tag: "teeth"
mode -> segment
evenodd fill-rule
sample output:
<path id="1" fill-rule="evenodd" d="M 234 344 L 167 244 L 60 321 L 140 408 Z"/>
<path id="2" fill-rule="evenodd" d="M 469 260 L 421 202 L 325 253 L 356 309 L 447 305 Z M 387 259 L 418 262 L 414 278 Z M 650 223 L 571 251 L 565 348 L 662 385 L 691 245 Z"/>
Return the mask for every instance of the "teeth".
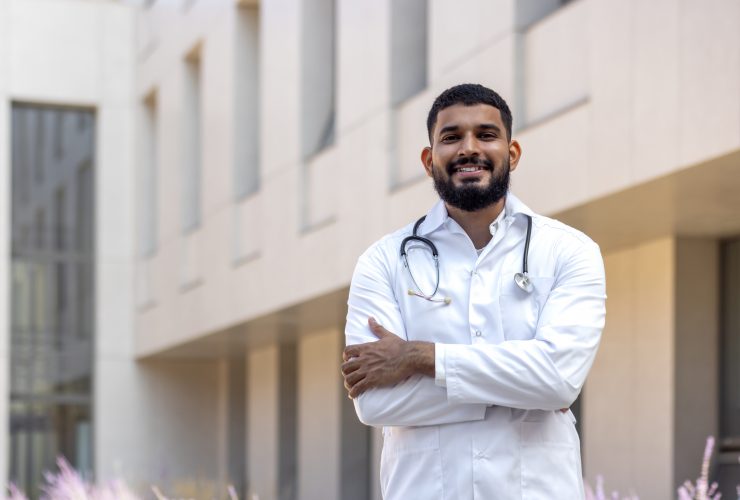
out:
<path id="1" fill-rule="evenodd" d="M 460 172 L 474 172 L 480 170 L 480 168 L 478 167 L 463 167 L 457 170 Z"/>

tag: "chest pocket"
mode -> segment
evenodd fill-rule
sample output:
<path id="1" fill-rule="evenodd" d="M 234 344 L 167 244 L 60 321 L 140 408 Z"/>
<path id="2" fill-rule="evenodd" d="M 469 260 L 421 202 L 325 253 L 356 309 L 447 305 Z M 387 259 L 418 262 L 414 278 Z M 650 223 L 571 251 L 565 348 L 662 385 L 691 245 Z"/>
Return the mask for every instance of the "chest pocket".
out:
<path id="1" fill-rule="evenodd" d="M 505 340 L 528 340 L 534 338 L 539 316 L 554 283 L 554 277 L 529 277 L 534 289 L 530 292 L 523 291 L 515 282 L 512 275 L 502 276 L 500 281 L 501 285 L 499 299 L 499 305 Z"/>
<path id="2" fill-rule="evenodd" d="M 459 343 L 459 331 L 466 331 L 470 328 L 467 323 L 467 297 L 460 294 L 455 294 L 452 285 L 469 279 L 469 271 L 462 268 L 446 268 L 441 266 L 439 288 L 437 294 L 433 296 L 434 301 L 429 301 L 421 297 L 408 294 L 408 290 L 419 291 L 404 268 L 399 269 L 401 280 L 395 291 L 401 311 L 408 340 L 415 340 L 446 343 Z M 423 263 L 413 268 L 414 277 L 424 293 L 430 293 L 435 289 L 436 276 L 433 264 Z M 450 304 L 444 304 L 445 297 L 452 299 Z"/>

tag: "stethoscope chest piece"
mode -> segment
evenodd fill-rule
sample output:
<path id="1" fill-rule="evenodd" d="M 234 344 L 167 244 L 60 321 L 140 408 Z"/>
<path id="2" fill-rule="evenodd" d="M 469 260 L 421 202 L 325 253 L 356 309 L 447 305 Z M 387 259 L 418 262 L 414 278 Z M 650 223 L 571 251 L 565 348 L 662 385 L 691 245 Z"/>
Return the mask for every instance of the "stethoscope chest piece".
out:
<path id="1" fill-rule="evenodd" d="M 527 274 L 521 272 L 515 274 L 514 279 L 515 282 L 519 288 L 526 292 L 532 292 L 532 283 Z"/>

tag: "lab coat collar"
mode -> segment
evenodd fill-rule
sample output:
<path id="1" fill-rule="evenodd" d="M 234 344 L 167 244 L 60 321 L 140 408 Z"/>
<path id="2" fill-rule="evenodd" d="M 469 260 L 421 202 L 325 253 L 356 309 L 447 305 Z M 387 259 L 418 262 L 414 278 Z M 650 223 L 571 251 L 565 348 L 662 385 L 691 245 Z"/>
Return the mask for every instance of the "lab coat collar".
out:
<path id="1" fill-rule="evenodd" d="M 424 221 L 419 228 L 418 235 L 422 236 L 431 234 L 442 226 L 450 218 L 443 201 L 439 200 L 428 212 Z M 506 218 L 513 217 L 519 214 L 524 214 L 534 216 L 534 212 L 510 191 L 506 195 L 505 208 Z"/>
<path id="2" fill-rule="evenodd" d="M 508 191 L 505 206 L 506 217 L 513 216 L 519 214 L 523 214 L 528 215 L 534 217 L 536 214 L 526 205 L 517 197 L 510 191 Z"/>

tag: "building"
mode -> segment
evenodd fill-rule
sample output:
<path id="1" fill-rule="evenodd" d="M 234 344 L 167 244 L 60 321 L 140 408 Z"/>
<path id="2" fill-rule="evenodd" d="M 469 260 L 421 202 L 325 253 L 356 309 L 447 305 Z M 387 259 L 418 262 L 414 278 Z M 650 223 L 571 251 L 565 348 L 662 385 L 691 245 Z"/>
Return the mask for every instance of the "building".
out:
<path id="1" fill-rule="evenodd" d="M 0 424 L 7 430 L 0 455 L 0 474 L 30 485 L 59 451 L 101 480 L 121 475 L 143 489 L 154 483 L 175 494 L 205 497 L 233 483 L 245 499 L 376 499 L 380 433 L 358 424 L 338 373 L 347 289 L 356 258 L 375 239 L 423 214 L 436 197 L 419 164 L 418 153 L 427 142 L 424 117 L 435 95 L 453 84 L 474 80 L 496 89 L 510 102 L 524 157 L 513 178 L 513 190 L 532 208 L 583 229 L 601 245 L 607 267 L 608 316 L 601 349 L 581 398 L 579 411 L 586 478 L 604 473 L 608 487 L 654 499 L 672 498 L 678 484 L 697 475 L 706 435 L 719 436 L 717 473 L 730 492 L 740 480 L 740 307 L 740 30 L 740 4 L 732 0 L 639 2 L 635 0 L 405 0 L 149 0 L 142 3 L 98 0 L 2 0 L 0 6 L 0 198 L 6 218 L 0 229 L 5 254 L 0 261 L 0 321 Z"/>

